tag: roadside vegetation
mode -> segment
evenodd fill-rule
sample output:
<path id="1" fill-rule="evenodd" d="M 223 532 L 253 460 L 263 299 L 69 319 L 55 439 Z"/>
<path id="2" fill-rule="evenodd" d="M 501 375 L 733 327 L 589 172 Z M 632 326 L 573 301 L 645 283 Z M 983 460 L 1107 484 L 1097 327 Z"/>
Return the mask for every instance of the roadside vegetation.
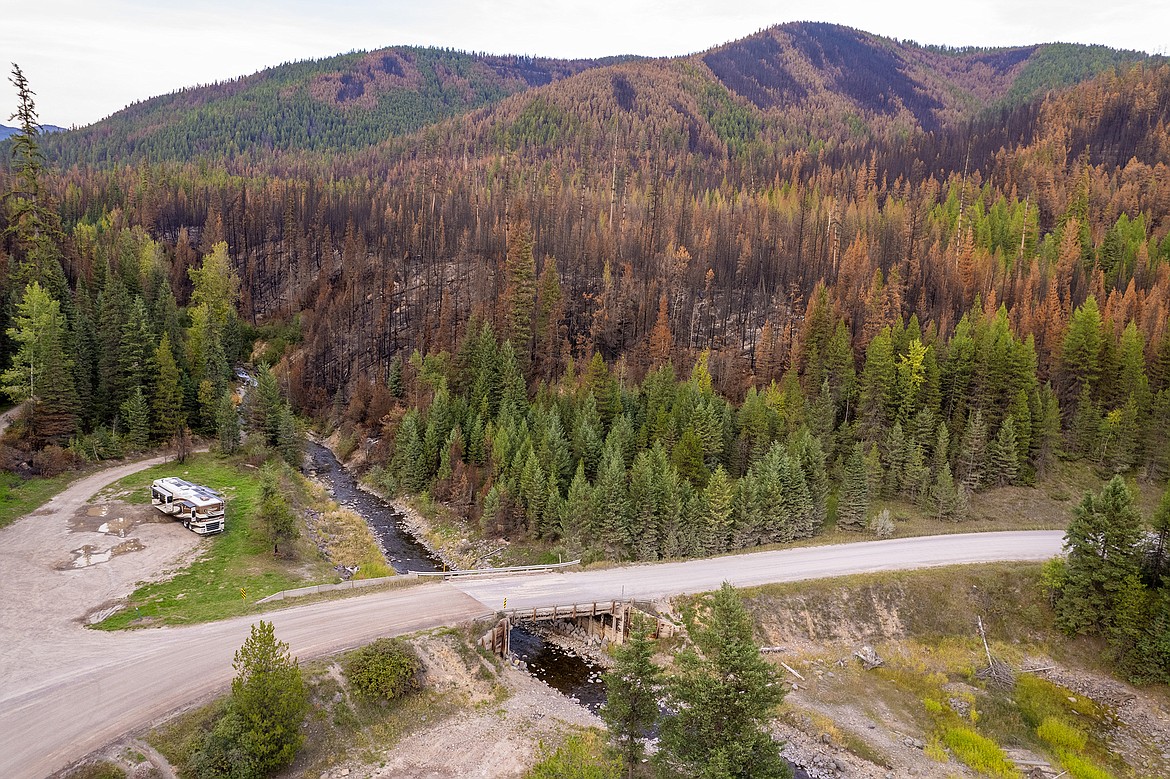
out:
<path id="1" fill-rule="evenodd" d="M 248 643 L 269 647 L 266 653 L 240 651 L 236 659 L 237 678 L 230 695 L 177 717 L 151 731 L 146 738 L 185 777 L 198 779 L 265 777 L 279 768 L 273 760 L 265 770 L 248 756 L 253 744 L 281 744 L 292 749 L 281 754 L 281 764 L 297 775 L 317 775 L 331 767 L 352 759 L 374 762 L 404 738 L 427 724 L 433 725 L 466 707 L 496 703 L 506 694 L 498 684 L 496 661 L 474 649 L 468 631 L 444 629 L 401 639 L 384 639 L 330 659 L 300 664 L 283 650 L 277 637 L 259 623 Z M 255 702 L 283 696 L 287 712 L 299 711 L 294 731 L 289 729 L 294 720 L 270 721 L 264 731 L 242 738 L 240 714 L 248 695 Z M 452 688 L 442 682 L 444 661 L 458 666 L 458 677 L 475 680 L 474 691 L 461 682 Z M 238 761 L 233 767 L 207 757 L 221 756 L 233 749 Z M 256 656 L 278 671 L 274 673 L 257 673 Z M 431 666 L 424 677 L 424 665 L 417 644 L 426 648 Z M 303 699 L 305 709 L 293 706 Z"/>

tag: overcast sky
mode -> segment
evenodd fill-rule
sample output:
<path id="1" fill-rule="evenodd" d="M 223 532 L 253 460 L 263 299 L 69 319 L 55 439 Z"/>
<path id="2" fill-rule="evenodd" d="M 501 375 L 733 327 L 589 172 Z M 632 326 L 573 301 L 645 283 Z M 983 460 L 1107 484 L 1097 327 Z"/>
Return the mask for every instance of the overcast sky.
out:
<path id="1" fill-rule="evenodd" d="M 803 20 L 832 21 L 894 38 L 949 45 L 1010 45 L 1057 41 L 1092 43 L 1165 54 L 1170 47 L 1170 2 L 1163 0 L 991 0 L 886 2 L 871 0 L 593 0 L 584 3 L 549 0 L 35 0 L 0 0 L 0 62 L 19 64 L 31 84 L 42 123 L 66 126 L 90 124 L 134 102 L 185 87 L 246 75 L 282 62 L 320 58 L 357 49 L 369 50 L 397 44 L 431 45 L 477 51 L 577 58 L 619 54 L 676 55 L 698 51 L 783 22 Z M 15 110 L 15 90 L 8 83 L 0 92 L 0 124 Z"/>

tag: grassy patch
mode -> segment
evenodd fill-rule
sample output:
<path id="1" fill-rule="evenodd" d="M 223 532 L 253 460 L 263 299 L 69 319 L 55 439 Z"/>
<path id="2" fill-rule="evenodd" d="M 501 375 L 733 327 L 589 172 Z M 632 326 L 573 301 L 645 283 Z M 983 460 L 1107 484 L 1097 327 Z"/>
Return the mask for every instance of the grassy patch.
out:
<path id="1" fill-rule="evenodd" d="M 942 741 L 960 761 L 982 774 L 1003 779 L 1013 779 L 1022 776 L 996 742 L 965 726 L 948 726 L 943 729 Z"/>
<path id="2" fill-rule="evenodd" d="M 0 528 L 6 527 L 19 518 L 35 510 L 61 491 L 71 482 L 83 474 L 76 471 L 63 473 L 50 478 L 38 478 L 25 479 L 15 474 L 5 471 L 0 471 Z"/>
<path id="3" fill-rule="evenodd" d="M 149 503 L 149 486 L 153 480 L 165 475 L 178 475 L 192 481 L 210 486 L 224 493 L 227 499 L 226 532 L 203 539 L 203 552 L 197 560 L 168 580 L 144 585 L 131 595 L 126 609 L 99 623 L 98 628 L 108 630 L 155 624 L 183 624 L 215 620 L 253 612 L 256 600 L 281 590 L 302 586 L 308 581 L 329 581 L 333 574 L 319 559 L 308 564 L 274 558 L 269 537 L 256 514 L 260 493 L 259 471 L 213 455 L 197 455 L 182 465 L 166 464 L 134 474 L 107 488 L 131 503 Z M 304 556 L 312 560 L 316 551 Z"/>
<path id="4" fill-rule="evenodd" d="M 335 564 L 359 568 L 355 578 L 361 579 L 376 578 L 395 575 L 393 569 L 388 565 L 377 541 L 363 518 L 358 514 L 333 503 L 324 510 L 315 521 L 318 532 L 327 548 L 330 560 Z"/>
<path id="5" fill-rule="evenodd" d="M 571 735 L 554 750 L 542 744 L 539 760 L 525 775 L 525 779 L 619 779 L 622 775 L 622 765 L 617 759 L 609 754 L 603 733 L 595 730 L 587 730 Z"/>

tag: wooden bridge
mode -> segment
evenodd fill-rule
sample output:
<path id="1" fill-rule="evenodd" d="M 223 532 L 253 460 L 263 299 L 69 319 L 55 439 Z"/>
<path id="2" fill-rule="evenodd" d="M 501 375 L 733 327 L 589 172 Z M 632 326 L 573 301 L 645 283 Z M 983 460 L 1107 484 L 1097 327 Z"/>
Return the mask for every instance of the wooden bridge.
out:
<path id="1" fill-rule="evenodd" d="M 507 657 L 510 651 L 509 633 L 513 623 L 529 623 L 559 621 L 568 621 L 582 629 L 587 637 L 603 642 L 622 644 L 628 636 L 632 602 L 613 600 L 580 604 L 559 605 L 521 609 L 507 609 L 502 612 L 503 616 L 491 630 L 481 638 L 480 644 L 501 657 Z"/>

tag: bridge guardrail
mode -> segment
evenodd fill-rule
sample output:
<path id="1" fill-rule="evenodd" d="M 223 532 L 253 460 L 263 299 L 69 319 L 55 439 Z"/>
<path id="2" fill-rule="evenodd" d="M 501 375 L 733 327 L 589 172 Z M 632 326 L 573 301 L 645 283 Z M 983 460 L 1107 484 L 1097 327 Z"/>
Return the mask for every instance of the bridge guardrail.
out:
<path id="1" fill-rule="evenodd" d="M 580 564 L 581 559 L 554 564 L 503 567 L 499 568 L 452 570 L 431 572 L 407 571 L 406 575 L 421 577 L 441 577 L 445 578 L 462 577 L 481 575 L 495 575 L 513 573 L 526 573 L 556 570 Z"/>

